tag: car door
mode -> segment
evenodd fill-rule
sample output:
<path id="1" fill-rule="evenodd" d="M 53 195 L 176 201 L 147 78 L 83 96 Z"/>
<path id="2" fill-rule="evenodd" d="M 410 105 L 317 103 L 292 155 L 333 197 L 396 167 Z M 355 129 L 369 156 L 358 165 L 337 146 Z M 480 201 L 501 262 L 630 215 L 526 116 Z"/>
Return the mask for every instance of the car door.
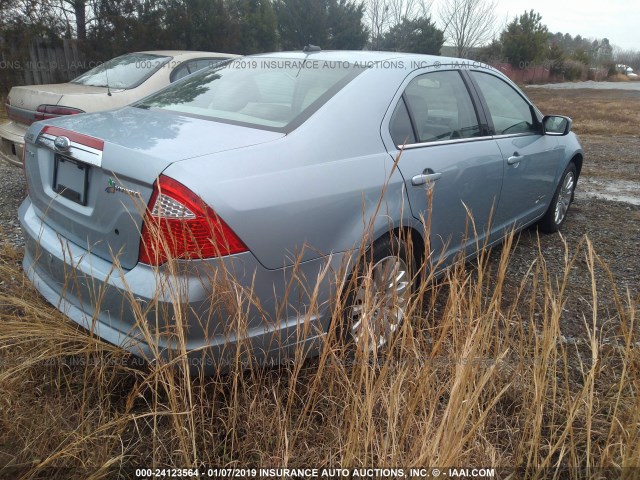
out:
<path id="1" fill-rule="evenodd" d="M 456 254 L 462 251 L 467 255 L 475 251 L 476 241 L 481 247 L 488 233 L 493 210 L 498 204 L 503 175 L 502 156 L 497 144 L 487 133 L 482 114 L 476 108 L 463 77 L 458 70 L 443 70 L 418 74 L 405 81 L 405 87 L 397 100 L 390 116 L 386 138 L 391 139 L 389 151 L 395 158 L 399 154 L 398 167 L 403 176 L 412 215 L 430 227 L 429 239 L 433 262 L 449 263 Z"/>
<path id="2" fill-rule="evenodd" d="M 515 88 L 502 78 L 488 71 L 470 71 L 470 77 L 474 82 L 486 111 L 490 129 L 502 153 L 504 164 L 504 180 L 501 195 L 501 200 L 495 216 L 497 226 L 502 230 L 514 227 L 519 228 L 532 222 L 544 214 L 554 193 L 557 170 L 563 158 L 563 150 L 555 137 L 543 135 L 541 125 L 531 105 Z"/>

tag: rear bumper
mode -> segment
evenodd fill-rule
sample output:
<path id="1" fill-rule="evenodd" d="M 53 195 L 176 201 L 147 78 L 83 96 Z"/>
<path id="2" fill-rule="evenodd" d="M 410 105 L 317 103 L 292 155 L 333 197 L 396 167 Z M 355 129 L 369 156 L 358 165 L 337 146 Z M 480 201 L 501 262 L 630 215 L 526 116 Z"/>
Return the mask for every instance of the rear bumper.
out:
<path id="1" fill-rule="evenodd" d="M 27 127 L 16 123 L 12 121 L 10 121 L 0 125 L 0 159 L 15 166 L 22 167 L 22 156 L 24 145 L 24 134 L 26 133 Z"/>
<path id="2" fill-rule="evenodd" d="M 237 362 L 277 363 L 294 356 L 298 347 L 303 346 L 305 354 L 315 353 L 330 321 L 330 305 L 335 275 L 318 282 L 318 275 L 329 261 L 330 270 L 339 271 L 341 257 L 302 263 L 297 269 L 267 270 L 258 263 L 250 252 L 213 260 L 179 262 L 176 270 L 170 272 L 166 265 L 157 269 L 140 263 L 129 271 L 116 268 L 114 263 L 100 258 L 64 239 L 40 220 L 28 197 L 19 208 L 19 216 L 25 237 L 24 271 L 40 293 L 52 304 L 72 320 L 101 338 L 149 361 L 159 357 L 168 360 L 186 354 L 190 366 L 209 373 Z M 309 306 L 309 297 L 317 284 L 317 298 L 313 307 Z"/>

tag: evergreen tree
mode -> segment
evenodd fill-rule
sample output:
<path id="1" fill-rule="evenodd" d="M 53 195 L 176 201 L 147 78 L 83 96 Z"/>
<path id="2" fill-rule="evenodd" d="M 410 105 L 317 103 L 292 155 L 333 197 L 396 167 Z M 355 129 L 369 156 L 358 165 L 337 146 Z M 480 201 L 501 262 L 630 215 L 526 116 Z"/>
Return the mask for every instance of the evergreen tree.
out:
<path id="1" fill-rule="evenodd" d="M 248 54 L 269 52 L 277 49 L 277 18 L 271 2 L 267 0 L 231 0 L 226 3 L 231 21 L 231 28 L 230 37 L 234 39 L 230 52 L 235 53 Z"/>
<path id="2" fill-rule="evenodd" d="M 281 0 L 275 4 L 278 22 L 278 31 L 280 39 L 280 47 L 284 50 L 294 50 L 303 48 L 307 44 L 317 45 L 324 49 L 361 49 L 366 43 L 369 33 L 363 22 L 364 5 L 350 0 Z"/>
<path id="3" fill-rule="evenodd" d="M 442 30 L 438 29 L 432 21 L 430 16 L 426 16 L 413 20 L 406 19 L 392 28 L 385 34 L 381 43 L 383 49 L 402 52 L 440 55 L 440 50 L 444 42 L 444 34 Z"/>
<path id="4" fill-rule="evenodd" d="M 527 64 L 541 60 L 544 56 L 546 52 L 548 36 L 548 31 L 546 26 L 541 23 L 542 16 L 532 10 L 513 19 L 501 34 L 501 40 L 503 47 L 503 53 L 507 58 L 509 63 L 516 67 L 521 67 Z"/>

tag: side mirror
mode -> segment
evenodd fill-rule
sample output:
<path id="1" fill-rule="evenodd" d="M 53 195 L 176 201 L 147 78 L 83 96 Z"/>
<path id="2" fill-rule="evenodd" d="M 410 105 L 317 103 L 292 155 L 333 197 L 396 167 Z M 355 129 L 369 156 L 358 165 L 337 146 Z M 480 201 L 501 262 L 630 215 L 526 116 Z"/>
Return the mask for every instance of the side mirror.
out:
<path id="1" fill-rule="evenodd" d="M 568 117 L 564 116 L 554 115 L 545 115 L 542 121 L 543 128 L 543 132 L 545 135 L 562 136 L 566 135 L 570 132 L 572 125 L 572 119 Z"/>

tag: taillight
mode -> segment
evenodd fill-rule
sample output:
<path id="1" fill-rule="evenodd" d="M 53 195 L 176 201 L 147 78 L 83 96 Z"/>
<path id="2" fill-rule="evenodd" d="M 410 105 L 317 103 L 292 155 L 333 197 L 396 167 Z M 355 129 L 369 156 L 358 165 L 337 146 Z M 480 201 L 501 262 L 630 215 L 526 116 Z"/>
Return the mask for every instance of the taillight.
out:
<path id="1" fill-rule="evenodd" d="M 27 146 L 26 141 L 23 146 L 22 157 L 22 166 L 23 174 L 25 185 L 25 189 L 26 195 L 29 195 L 28 184 L 27 180 L 26 167 L 26 156 Z"/>
<path id="2" fill-rule="evenodd" d="M 36 121 L 59 117 L 59 116 L 80 114 L 85 112 L 81 110 L 74 108 L 61 106 L 51 105 L 41 105 L 37 107 L 37 112 L 34 116 Z"/>
<path id="3" fill-rule="evenodd" d="M 27 150 L 26 142 L 23 146 L 22 155 L 22 159 L 23 171 L 25 174 L 25 181 L 26 179 L 25 165 L 26 159 L 26 148 Z"/>
<path id="4" fill-rule="evenodd" d="M 248 250 L 244 243 L 222 219 L 195 194 L 183 185 L 169 177 L 161 175 L 155 183 L 142 228 L 139 261 L 151 265 L 161 265 L 171 258 L 181 259 L 196 258 L 210 258 L 244 252 Z"/>

